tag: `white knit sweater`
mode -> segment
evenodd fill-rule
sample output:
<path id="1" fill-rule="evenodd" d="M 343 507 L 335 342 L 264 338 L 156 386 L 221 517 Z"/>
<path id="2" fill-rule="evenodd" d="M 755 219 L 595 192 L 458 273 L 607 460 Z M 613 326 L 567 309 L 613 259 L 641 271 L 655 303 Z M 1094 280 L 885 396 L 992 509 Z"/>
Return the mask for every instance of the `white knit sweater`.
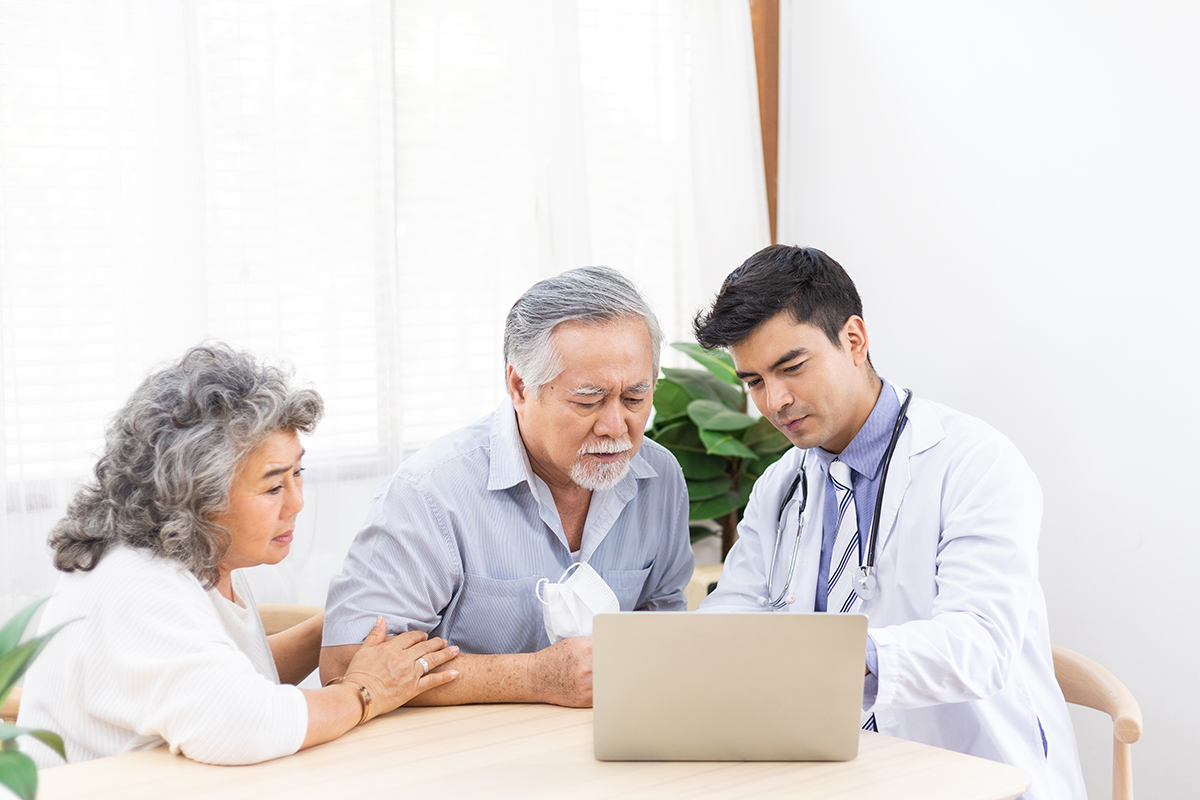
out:
<path id="1" fill-rule="evenodd" d="M 43 632 L 65 620 L 77 619 L 57 634 L 26 675 L 18 724 L 51 730 L 62 735 L 70 763 L 168 744 L 173 752 L 216 765 L 253 763 L 289 754 L 300 748 L 307 730 L 307 706 L 301 689 L 281 684 L 248 582 L 235 570 L 232 583 L 238 603 L 229 602 L 214 589 L 206 591 L 195 577 L 176 562 L 153 556 L 147 551 L 119 546 L 108 552 L 93 571 L 65 573 L 39 624 Z M 25 736 L 20 745 L 42 767 L 63 763 L 54 752 Z"/>

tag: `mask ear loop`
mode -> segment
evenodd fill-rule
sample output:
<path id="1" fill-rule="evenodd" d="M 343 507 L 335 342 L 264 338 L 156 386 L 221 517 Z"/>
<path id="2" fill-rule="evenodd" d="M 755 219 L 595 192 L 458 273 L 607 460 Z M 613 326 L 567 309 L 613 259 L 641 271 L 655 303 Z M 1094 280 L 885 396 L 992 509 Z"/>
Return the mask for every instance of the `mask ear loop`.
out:
<path id="1" fill-rule="evenodd" d="M 541 578 L 535 586 L 535 593 L 540 602 L 544 605 L 549 605 L 554 601 L 547 601 L 543 596 L 543 586 L 547 585 L 551 582 L 546 578 Z M 560 584 L 566 581 L 571 574 L 573 570 L 581 567 L 584 562 L 574 562 L 563 573 L 558 582 Z"/>

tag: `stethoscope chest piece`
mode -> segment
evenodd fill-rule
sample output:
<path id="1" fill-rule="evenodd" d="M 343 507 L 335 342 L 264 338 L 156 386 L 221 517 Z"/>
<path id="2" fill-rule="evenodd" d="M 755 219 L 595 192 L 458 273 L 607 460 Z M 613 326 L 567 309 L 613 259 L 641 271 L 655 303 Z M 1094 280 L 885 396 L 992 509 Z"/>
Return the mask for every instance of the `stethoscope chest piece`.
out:
<path id="1" fill-rule="evenodd" d="M 859 567 L 856 571 L 853 581 L 853 586 L 855 593 L 860 599 L 865 601 L 873 599 L 878 594 L 878 585 L 876 577 L 871 574 L 871 568 L 865 565 Z"/>

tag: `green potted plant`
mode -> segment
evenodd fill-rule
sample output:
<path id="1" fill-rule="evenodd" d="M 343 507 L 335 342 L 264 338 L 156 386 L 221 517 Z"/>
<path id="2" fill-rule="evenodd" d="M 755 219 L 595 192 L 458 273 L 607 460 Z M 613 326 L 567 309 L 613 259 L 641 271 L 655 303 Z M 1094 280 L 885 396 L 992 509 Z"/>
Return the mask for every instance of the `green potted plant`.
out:
<path id="1" fill-rule="evenodd" d="M 65 751 L 61 737 L 49 731 L 25 728 L 0 720 L 0 785 L 8 789 L 23 800 L 33 800 L 37 792 L 37 771 L 34 762 L 17 748 L 17 737 L 25 735 L 32 736 L 52 748 L 65 759 Z M 0 629 L 0 706 L 7 699 L 15 684 L 37 657 L 48 642 L 64 625 L 60 625 L 43 635 L 21 642 L 25 629 L 39 607 L 44 603 L 45 598 L 21 610 Z"/>
<path id="2" fill-rule="evenodd" d="M 722 560 L 736 539 L 736 528 L 755 482 L 792 444 L 765 418 L 748 415 L 748 396 L 744 383 L 737 377 L 731 357 L 724 351 L 704 349 L 695 343 L 680 343 L 670 345 L 704 366 L 705 370 L 664 368 L 654 394 L 655 418 L 646 435 L 671 451 L 682 466 L 689 494 L 689 518 L 692 542 L 719 533 L 722 538 Z"/>

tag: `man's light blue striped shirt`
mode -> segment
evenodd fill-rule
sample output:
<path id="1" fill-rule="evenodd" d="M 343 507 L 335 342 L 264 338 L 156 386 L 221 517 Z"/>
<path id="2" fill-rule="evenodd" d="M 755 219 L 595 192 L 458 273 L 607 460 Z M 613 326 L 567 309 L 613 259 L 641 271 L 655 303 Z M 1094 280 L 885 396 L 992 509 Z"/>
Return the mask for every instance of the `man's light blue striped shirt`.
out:
<path id="1" fill-rule="evenodd" d="M 535 588 L 541 577 L 556 582 L 573 560 L 550 490 L 530 468 L 511 402 L 507 398 L 492 415 L 438 440 L 405 462 L 372 499 L 366 522 L 352 544 L 340 575 L 332 581 L 327 602 L 323 645 L 330 646 L 361 642 L 380 613 L 387 619 L 389 634 L 416 628 L 444 638 L 468 653 L 488 654 L 532 652 L 549 645 Z M 592 493 L 579 556 L 603 577 L 625 610 L 681 610 L 687 607 L 683 589 L 694 571 L 687 524 L 688 497 L 680 466 L 666 449 L 645 439 L 626 476 L 612 489 Z"/>

